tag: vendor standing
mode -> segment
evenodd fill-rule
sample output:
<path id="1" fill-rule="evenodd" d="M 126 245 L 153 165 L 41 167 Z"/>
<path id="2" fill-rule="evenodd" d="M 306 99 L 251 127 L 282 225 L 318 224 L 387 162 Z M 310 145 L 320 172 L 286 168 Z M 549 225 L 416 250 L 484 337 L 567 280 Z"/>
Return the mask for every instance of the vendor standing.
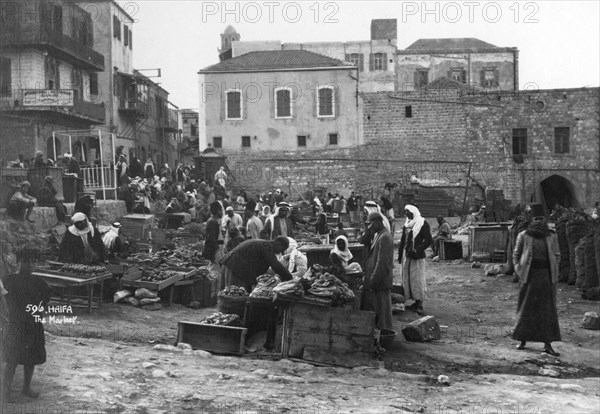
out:
<path id="1" fill-rule="evenodd" d="M 85 214 L 78 212 L 73 215 L 71 220 L 73 224 L 69 227 L 59 247 L 58 260 L 65 263 L 92 264 L 97 264 L 105 262 L 105 252 L 103 242 L 99 232 L 88 220 Z"/>
<path id="2" fill-rule="evenodd" d="M 222 235 L 220 221 L 222 217 L 223 213 L 220 203 L 214 201 L 210 206 L 211 217 L 207 220 L 205 228 L 205 239 L 204 248 L 201 256 L 211 261 L 213 269 L 217 271 L 219 270 L 219 262 L 222 256 L 222 252 L 224 243 Z"/>
<path id="3" fill-rule="evenodd" d="M 244 287 L 249 293 L 256 284 L 258 276 L 265 274 L 270 267 L 279 275 L 282 281 L 294 279 L 292 275 L 277 258 L 276 255 L 287 250 L 289 246 L 288 238 L 283 236 L 279 236 L 272 240 L 246 240 L 225 256 L 221 261 L 222 270 L 221 275 L 222 287 L 233 285 Z"/>

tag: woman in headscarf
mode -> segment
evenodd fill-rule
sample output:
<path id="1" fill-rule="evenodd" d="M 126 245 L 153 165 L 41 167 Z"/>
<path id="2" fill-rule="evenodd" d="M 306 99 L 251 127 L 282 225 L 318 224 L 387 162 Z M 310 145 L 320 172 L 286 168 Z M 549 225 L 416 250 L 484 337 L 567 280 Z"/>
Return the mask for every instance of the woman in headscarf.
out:
<path id="1" fill-rule="evenodd" d="M 35 261 L 42 252 L 26 245 L 17 252 L 17 260 L 20 266 L 18 274 L 11 274 L 3 277 L 3 283 L 6 290 L 6 303 L 8 310 L 8 322 L 3 329 L 2 342 L 3 358 L 6 363 L 2 391 L 4 397 L 0 398 L 3 402 L 10 402 L 10 393 L 17 365 L 24 365 L 24 376 L 22 394 L 29 397 L 36 398 L 39 394 L 30 388 L 35 366 L 46 363 L 45 337 L 43 325 L 41 319 L 43 315 L 42 310 L 32 312 L 29 308 L 33 305 L 46 307 L 50 297 L 50 289 L 42 278 L 32 275 Z"/>
<path id="2" fill-rule="evenodd" d="M 359 273 L 363 271 L 359 263 L 354 262 L 350 263 L 353 258 L 353 256 L 349 249 L 349 243 L 347 237 L 341 235 L 335 238 L 334 248 L 331 250 L 329 258 L 332 266 L 337 269 L 342 269 L 346 273 Z"/>
<path id="3" fill-rule="evenodd" d="M 556 302 L 556 285 L 558 281 L 558 265 L 560 261 L 560 252 L 556 235 L 548 226 L 544 212 L 543 204 L 533 204 L 531 208 L 531 214 L 533 218 L 527 229 L 518 234 L 513 255 L 515 271 L 520 278 L 522 283 L 519 295 L 517 309 L 519 316 L 512 338 L 521 342 L 516 348 L 521 350 L 526 348 L 526 341 L 544 342 L 544 352 L 553 356 L 560 356 L 551 346 L 551 342 L 561 341 Z"/>
<path id="4" fill-rule="evenodd" d="M 324 244 L 329 244 L 330 230 L 327 223 L 327 217 L 325 213 L 319 213 L 315 225 L 316 232 L 318 237 L 322 240 L 324 240 Z"/>
<path id="5" fill-rule="evenodd" d="M 405 207 L 405 213 L 407 220 L 404 226 L 398 252 L 398 261 L 402 266 L 402 273 L 404 290 L 406 299 L 411 299 L 415 301 L 409 308 L 420 315 L 424 315 L 423 302 L 426 297 L 426 273 L 425 250 L 432 245 L 433 241 L 429 225 L 421 215 L 417 207 L 408 203 Z"/>
<path id="6" fill-rule="evenodd" d="M 381 207 L 374 201 L 367 201 L 364 206 L 364 220 L 366 223 L 367 217 L 368 219 L 369 214 L 375 212 L 381 215 L 383 224 L 386 229 L 391 233 L 391 227 L 388 219 L 381 211 Z"/>
<path id="7" fill-rule="evenodd" d="M 92 264 L 103 263 L 105 259 L 104 245 L 100 234 L 88 220 L 85 214 L 80 212 L 74 214 L 71 219 L 73 224 L 69 227 L 59 247 L 58 260 L 65 263 Z"/>
<path id="8" fill-rule="evenodd" d="M 271 214 L 270 206 L 268 205 L 264 205 L 262 209 L 262 211 L 259 217 L 263 224 L 264 225 L 267 219 Z"/>
<path id="9" fill-rule="evenodd" d="M 292 275 L 295 278 L 300 278 L 306 273 L 308 269 L 308 265 L 307 258 L 304 253 L 300 252 L 298 249 L 298 245 L 294 238 L 288 237 L 289 246 L 281 255 L 280 261 Z"/>

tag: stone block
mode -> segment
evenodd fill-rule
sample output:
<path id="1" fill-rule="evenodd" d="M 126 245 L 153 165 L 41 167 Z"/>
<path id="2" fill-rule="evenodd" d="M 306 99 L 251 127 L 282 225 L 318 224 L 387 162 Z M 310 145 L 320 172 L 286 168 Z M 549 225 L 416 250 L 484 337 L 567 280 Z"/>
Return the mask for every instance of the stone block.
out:
<path id="1" fill-rule="evenodd" d="M 403 335 L 407 341 L 422 342 L 441 339 L 441 330 L 434 316 L 426 316 L 410 323 L 407 327 L 402 330 Z"/>
<path id="2" fill-rule="evenodd" d="M 600 330 L 600 319 L 599 315 L 595 312 L 586 312 L 583 319 L 582 323 L 582 327 L 585 329 L 592 330 Z"/>

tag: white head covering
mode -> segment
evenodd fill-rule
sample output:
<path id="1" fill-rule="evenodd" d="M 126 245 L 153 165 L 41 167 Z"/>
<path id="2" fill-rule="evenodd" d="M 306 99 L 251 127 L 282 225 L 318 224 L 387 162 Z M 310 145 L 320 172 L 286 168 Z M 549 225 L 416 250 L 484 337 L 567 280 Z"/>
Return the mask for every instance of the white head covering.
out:
<path id="1" fill-rule="evenodd" d="M 103 235 L 102 239 L 103 243 L 107 249 L 112 249 L 118 236 L 119 236 L 119 231 L 121 227 L 121 225 L 119 222 L 115 222 L 110 228 L 108 232 Z"/>
<path id="2" fill-rule="evenodd" d="M 82 237 L 84 244 L 87 244 L 87 234 L 89 233 L 94 237 L 94 230 L 92 224 L 88 221 L 88 227 L 82 230 L 80 230 L 75 227 L 75 223 L 85 220 L 87 220 L 87 216 L 84 213 L 78 212 L 73 215 L 71 219 L 74 224 L 68 227 L 68 229 L 71 234 Z"/>
<path id="3" fill-rule="evenodd" d="M 353 258 L 353 256 L 349 249 L 349 243 L 347 237 L 343 235 L 341 235 L 335 238 L 334 247 L 330 253 L 335 253 L 342 261 L 344 266 L 347 266 L 349 261 Z M 345 242 L 345 250 L 340 250 L 336 242 L 341 239 Z"/>
<path id="4" fill-rule="evenodd" d="M 408 203 L 404 208 L 413 214 L 413 218 L 405 223 L 405 227 L 410 230 L 412 230 L 413 236 L 413 241 L 420 231 L 425 221 L 417 207 Z"/>
<path id="5" fill-rule="evenodd" d="M 282 253 L 282 259 L 281 261 L 285 266 L 287 261 L 287 270 L 294 273 L 296 258 L 304 254 L 297 250 L 298 245 L 296 241 L 292 238 L 288 237 L 289 247 Z"/>
<path id="6" fill-rule="evenodd" d="M 385 228 L 390 232 L 391 232 L 391 227 L 388 219 L 381 211 L 381 207 L 374 201 L 367 201 L 364 206 L 364 210 L 367 216 L 371 213 L 375 212 L 379 214 L 382 218 L 382 222 L 383 222 Z"/>

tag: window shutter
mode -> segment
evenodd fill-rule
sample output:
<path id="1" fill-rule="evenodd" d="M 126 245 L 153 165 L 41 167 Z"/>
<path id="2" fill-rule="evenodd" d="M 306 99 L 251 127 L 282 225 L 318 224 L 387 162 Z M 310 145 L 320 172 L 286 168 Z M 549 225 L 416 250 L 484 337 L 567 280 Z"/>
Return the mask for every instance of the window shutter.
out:
<path id="1" fill-rule="evenodd" d="M 271 99 L 270 100 L 269 106 L 270 106 L 269 110 L 271 115 L 274 120 L 277 115 L 277 91 L 275 88 L 273 89 L 274 93 Z"/>
<path id="2" fill-rule="evenodd" d="M 461 75 L 461 79 L 463 84 L 467 84 L 466 75 L 466 70 L 463 69 Z"/>
<path id="3" fill-rule="evenodd" d="M 87 13 L 85 19 L 87 34 L 87 44 L 89 47 L 93 47 L 94 43 L 93 24 L 90 13 Z"/>
<path id="4" fill-rule="evenodd" d="M 319 85 L 317 84 L 313 90 L 313 97 L 312 95 L 313 101 L 313 106 L 312 104 L 313 110 L 313 117 L 315 117 L 315 119 L 318 115 L 318 99 L 319 101 L 318 91 Z"/>
<path id="5" fill-rule="evenodd" d="M 415 71 L 414 74 L 414 87 L 417 88 L 419 87 L 419 71 Z"/>
<path id="6" fill-rule="evenodd" d="M 246 96 L 243 95 L 242 91 L 239 92 L 240 96 L 240 100 L 242 107 L 241 118 L 244 120 L 248 118 L 248 102 Z"/>
<path id="7" fill-rule="evenodd" d="M 361 52 L 361 54 L 359 54 L 359 71 L 362 72 L 364 71 L 364 56 Z"/>
<path id="8" fill-rule="evenodd" d="M 121 33 L 120 22 L 119 18 L 115 15 L 113 17 L 113 36 L 116 38 L 121 39 Z"/>
<path id="9" fill-rule="evenodd" d="M 386 71 L 387 71 L 387 53 L 382 53 L 383 65 L 383 70 Z"/>
<path id="10" fill-rule="evenodd" d="M 0 96 L 4 96 L 8 97 L 12 96 L 12 88 L 11 60 L 6 58 L 0 57 Z"/>
<path id="11" fill-rule="evenodd" d="M 482 69 L 480 71 L 480 86 L 485 87 L 485 71 L 486 70 Z"/>
<path id="12" fill-rule="evenodd" d="M 371 71 L 371 73 L 374 69 L 374 58 L 373 53 L 370 53 L 369 56 L 369 71 Z"/>
<path id="13" fill-rule="evenodd" d="M 337 86 L 335 86 L 332 92 L 333 94 L 333 99 L 334 103 L 333 107 L 334 113 L 334 117 L 337 118 L 340 116 L 340 106 L 341 108 L 340 101 L 341 97 L 340 96 L 340 88 Z"/>
<path id="14" fill-rule="evenodd" d="M 448 70 L 447 72 L 447 76 L 445 76 L 449 79 L 452 79 L 452 70 Z"/>
<path id="15" fill-rule="evenodd" d="M 226 119 L 227 101 L 227 94 L 224 89 L 222 92 L 221 104 L 220 107 L 220 120 L 223 121 Z"/>
<path id="16" fill-rule="evenodd" d="M 133 31 L 129 30 L 129 49 L 132 50 L 132 32 Z"/>
<path id="17" fill-rule="evenodd" d="M 498 69 L 494 69 L 494 84 L 495 86 L 499 86 L 499 71 Z"/>
<path id="18" fill-rule="evenodd" d="M 128 46 L 128 27 L 125 25 L 123 25 L 123 42 L 125 46 Z"/>

